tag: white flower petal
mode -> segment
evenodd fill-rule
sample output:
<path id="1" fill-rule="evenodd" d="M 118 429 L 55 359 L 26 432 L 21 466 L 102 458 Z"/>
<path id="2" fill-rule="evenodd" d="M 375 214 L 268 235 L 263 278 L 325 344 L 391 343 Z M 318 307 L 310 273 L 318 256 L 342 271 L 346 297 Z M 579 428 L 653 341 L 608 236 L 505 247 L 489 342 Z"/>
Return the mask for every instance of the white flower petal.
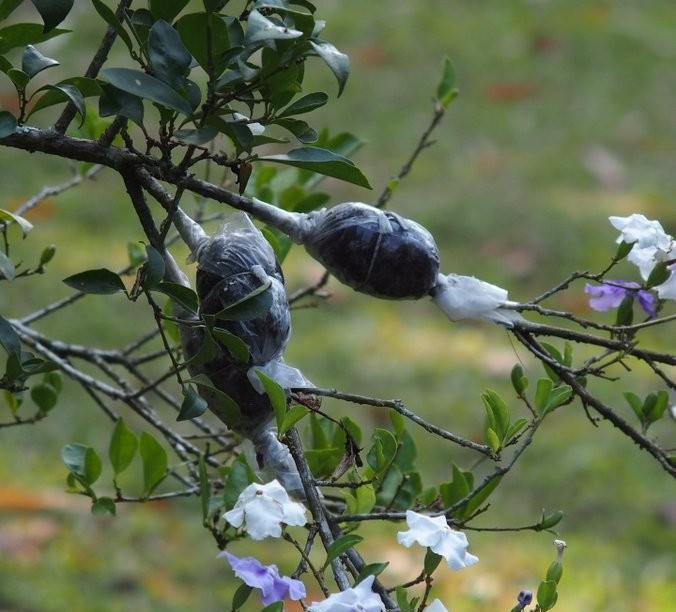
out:
<path id="1" fill-rule="evenodd" d="M 647 219 L 644 215 L 635 213 L 627 217 L 610 216 L 609 220 L 612 225 L 622 233 L 617 242 L 637 243 L 640 248 L 651 247 L 665 251 L 669 251 L 672 240 L 671 235 L 666 234 L 659 221 Z"/>
<path id="2" fill-rule="evenodd" d="M 660 299 L 667 299 L 676 300 L 676 265 L 669 267 L 671 274 L 669 278 L 663 283 L 653 288 L 657 291 L 657 292 Z"/>
<path id="3" fill-rule="evenodd" d="M 244 521 L 244 511 L 243 506 L 237 507 L 237 504 L 233 509 L 223 514 L 223 518 L 229 523 L 233 526 L 237 528 L 241 527 Z"/>
<path id="4" fill-rule="evenodd" d="M 261 540 L 267 537 L 281 537 L 281 524 L 283 516 L 282 509 L 278 503 L 268 497 L 261 495 L 257 499 L 250 502 L 245 506 L 246 524 L 246 530 L 249 536 L 254 540 Z"/>
<path id="5" fill-rule="evenodd" d="M 424 609 L 424 612 L 449 612 L 445 606 L 444 606 L 439 599 L 435 599 L 431 604 Z"/>
<path id="6" fill-rule="evenodd" d="M 465 534 L 451 529 L 443 516 L 433 517 L 426 516 L 409 510 L 406 514 L 406 518 L 409 531 L 397 533 L 397 539 L 400 544 L 409 547 L 415 542 L 430 549 L 444 558 L 451 569 L 456 570 L 476 564 L 480 560 L 466 551 L 469 544 Z"/>
<path id="7" fill-rule="evenodd" d="M 662 253 L 653 247 L 647 247 L 643 248 L 635 244 L 626 259 L 638 267 L 642 278 L 646 281 L 660 257 L 659 254 Z"/>
<path id="8" fill-rule="evenodd" d="M 371 575 L 354 587 L 341 592 L 330 595 L 327 599 L 321 602 L 313 602 L 309 607 L 308 612 L 353 612 L 357 611 L 364 612 L 381 612 L 386 609 L 379 595 L 371 591 L 375 576 Z"/>

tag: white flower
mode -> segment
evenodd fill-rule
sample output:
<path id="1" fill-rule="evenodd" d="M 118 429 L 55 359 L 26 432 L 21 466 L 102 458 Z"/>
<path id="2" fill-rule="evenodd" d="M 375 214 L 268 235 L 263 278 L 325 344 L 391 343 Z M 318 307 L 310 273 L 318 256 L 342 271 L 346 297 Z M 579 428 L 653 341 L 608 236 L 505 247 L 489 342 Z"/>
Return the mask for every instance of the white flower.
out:
<path id="1" fill-rule="evenodd" d="M 449 612 L 445 606 L 444 606 L 439 599 L 435 599 L 430 605 L 425 608 L 423 612 Z"/>
<path id="2" fill-rule="evenodd" d="M 628 256 L 628 260 L 639 268 L 642 278 L 646 281 L 657 262 L 664 261 L 676 255 L 676 248 L 673 237 L 665 232 L 658 221 L 648 219 L 642 214 L 633 214 L 628 217 L 619 217 L 613 216 L 609 217 L 611 224 L 622 233 L 617 239 L 618 243 L 623 241 L 634 245 Z"/>
<path id="3" fill-rule="evenodd" d="M 610 216 L 609 220 L 613 226 L 621 232 L 621 235 L 616 242 L 636 243 L 640 248 L 651 247 L 664 251 L 668 251 L 673 240 L 671 236 L 665 233 L 659 221 L 647 219 L 644 215 L 635 213 L 627 217 Z"/>
<path id="4" fill-rule="evenodd" d="M 330 595 L 327 599 L 321 602 L 313 602 L 308 609 L 308 612 L 380 612 L 386 609 L 379 595 L 372 591 L 372 586 L 375 576 L 371 575 L 354 587 L 341 592 Z"/>
<path id="5" fill-rule="evenodd" d="M 235 527 L 241 527 L 245 522 L 245 528 L 250 537 L 254 540 L 261 540 L 267 537 L 281 537 L 281 522 L 290 525 L 302 526 L 306 524 L 305 507 L 300 503 L 292 501 L 285 490 L 276 479 L 264 485 L 253 483 L 246 487 L 239 496 L 233 509 L 225 513 L 222 518 Z"/>
<path id="6" fill-rule="evenodd" d="M 660 299 L 669 299 L 676 300 L 676 265 L 671 265 L 668 269 L 671 273 L 670 277 L 663 283 L 653 288 L 657 291 L 657 292 Z"/>
<path id="7" fill-rule="evenodd" d="M 450 569 L 457 570 L 474 565 L 479 561 L 478 557 L 466 552 L 469 544 L 465 534 L 451 529 L 448 525 L 444 516 L 431 517 L 408 510 L 406 514 L 406 520 L 409 530 L 404 532 L 398 532 L 397 539 L 400 544 L 409 547 L 415 542 L 425 547 L 429 547 L 435 553 L 444 557 Z"/>
<path id="8" fill-rule="evenodd" d="M 482 319 L 504 324 L 511 327 L 514 321 L 523 318 L 515 311 L 506 309 L 502 307 L 516 305 L 516 303 L 508 300 L 508 292 L 504 289 L 472 277 L 450 274 L 446 276 L 439 274 L 437 284 L 433 290 L 433 297 L 438 306 L 443 310 L 450 320 L 455 321 L 470 318 Z"/>

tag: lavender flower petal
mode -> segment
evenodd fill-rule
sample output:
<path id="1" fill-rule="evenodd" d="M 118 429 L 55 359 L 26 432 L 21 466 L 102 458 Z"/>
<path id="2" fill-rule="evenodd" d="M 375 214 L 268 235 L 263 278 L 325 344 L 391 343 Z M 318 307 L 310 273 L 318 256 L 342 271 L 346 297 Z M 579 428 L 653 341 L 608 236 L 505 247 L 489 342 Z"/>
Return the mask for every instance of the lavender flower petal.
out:
<path id="1" fill-rule="evenodd" d="M 626 294 L 627 290 L 617 285 L 626 283 L 611 281 L 614 284 L 604 283 L 597 286 L 589 284 L 585 284 L 585 293 L 591 296 L 589 304 L 592 309 L 603 312 L 616 308 L 620 305 Z"/>
<path id="2" fill-rule="evenodd" d="M 639 303 L 643 310 L 648 314 L 650 318 L 654 318 L 657 314 L 657 308 L 658 300 L 654 294 L 647 290 L 640 290 L 637 294 Z"/>

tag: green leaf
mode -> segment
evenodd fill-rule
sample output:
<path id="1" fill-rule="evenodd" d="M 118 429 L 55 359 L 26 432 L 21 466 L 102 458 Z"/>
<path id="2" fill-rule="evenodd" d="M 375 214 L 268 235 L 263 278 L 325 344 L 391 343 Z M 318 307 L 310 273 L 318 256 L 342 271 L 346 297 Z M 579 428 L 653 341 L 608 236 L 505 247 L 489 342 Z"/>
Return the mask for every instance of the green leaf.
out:
<path id="1" fill-rule="evenodd" d="M 270 40 L 287 40 L 301 37 L 303 32 L 280 25 L 263 16 L 258 10 L 255 9 L 250 12 L 247 23 L 247 28 L 245 38 L 245 43 L 249 45 Z"/>
<path id="2" fill-rule="evenodd" d="M 35 404 L 39 407 L 42 412 L 48 412 L 55 406 L 58 400 L 58 394 L 52 386 L 48 384 L 41 383 L 31 387 L 31 398 Z"/>
<path id="3" fill-rule="evenodd" d="M 188 386 L 184 389 L 184 397 L 181 408 L 176 420 L 181 421 L 193 419 L 199 417 L 207 410 L 208 404 L 201 396 L 196 393 L 192 387 Z"/>
<path id="4" fill-rule="evenodd" d="M 424 574 L 427 576 L 431 576 L 434 572 L 438 566 L 443 557 L 441 555 L 434 553 L 429 547 L 427 549 L 424 561 Z"/>
<path id="5" fill-rule="evenodd" d="M 112 433 L 109 445 L 108 454 L 110 463 L 116 476 L 126 470 L 131 463 L 137 451 L 138 445 L 138 441 L 136 437 L 127 427 L 123 419 L 118 417 Z"/>
<path id="6" fill-rule="evenodd" d="M 166 451 L 150 433 L 142 432 L 140 438 L 139 447 L 143 465 L 144 496 L 149 496 L 153 491 L 167 475 L 168 460 Z"/>
<path id="7" fill-rule="evenodd" d="M 213 140 L 218 135 L 219 131 L 217 128 L 211 125 L 208 125 L 198 129 L 184 129 L 176 131 L 174 137 L 188 144 L 202 145 Z"/>
<path id="8" fill-rule="evenodd" d="M 643 412 L 643 403 L 639 397 L 639 396 L 632 392 L 625 392 L 623 395 L 641 423 L 643 423 L 645 419 L 645 416 Z"/>
<path id="9" fill-rule="evenodd" d="M 571 387 L 567 385 L 559 386 L 551 392 L 545 406 L 540 414 L 543 416 L 559 406 L 567 402 L 572 396 L 573 392 Z"/>
<path id="10" fill-rule="evenodd" d="M 458 518 L 466 518 L 471 516 L 485 501 L 501 482 L 503 476 L 499 476 L 494 478 L 477 493 L 460 509 L 459 514 L 457 514 Z"/>
<path id="11" fill-rule="evenodd" d="M 26 87 L 31 78 L 22 70 L 18 70 L 11 68 L 13 69 L 8 70 L 7 75 L 10 79 L 16 88 L 17 92 L 24 92 Z"/>
<path id="12" fill-rule="evenodd" d="M 523 369 L 520 364 L 516 364 L 512 369 L 510 377 L 512 385 L 516 393 L 520 396 L 524 393 L 527 388 L 528 384 L 528 379 L 525 377 Z"/>
<path id="13" fill-rule="evenodd" d="M 546 405 L 553 387 L 553 382 L 549 379 L 543 379 L 538 379 L 534 401 L 535 406 L 541 415 Z"/>
<path id="14" fill-rule="evenodd" d="M 28 233 L 33 229 L 33 225 L 28 221 L 22 217 L 14 214 L 10 212 L 0 208 L 0 222 L 16 223 L 20 228 L 24 239 Z M 0 131 L 2 128 L 2 113 L 0 113 Z"/>
<path id="15" fill-rule="evenodd" d="M 43 55 L 32 45 L 28 45 L 25 49 L 22 56 L 22 71 L 32 78 L 42 70 L 59 65 L 59 62 Z"/>
<path id="16" fill-rule="evenodd" d="M 71 99 L 60 87 L 71 86 L 77 89 L 84 98 L 92 97 L 101 95 L 102 91 L 102 87 L 96 80 L 83 77 L 72 77 L 56 83 L 54 88 L 50 89 L 41 89 L 44 93 L 33 106 L 28 114 L 28 118 L 40 110 L 65 102 L 67 102 Z"/>
<path id="17" fill-rule="evenodd" d="M 62 450 L 61 456 L 64 463 L 69 470 L 83 479 L 88 484 L 93 484 L 100 476 L 102 469 L 101 461 L 96 452 L 93 448 L 80 444 L 68 444 Z"/>
<path id="18" fill-rule="evenodd" d="M 197 314 L 199 307 L 197 294 L 189 287 L 166 281 L 161 281 L 153 290 L 162 293 L 170 298 L 173 302 L 194 314 Z"/>
<path id="19" fill-rule="evenodd" d="M 218 319 L 223 320 L 245 321 L 266 316 L 270 309 L 273 300 L 271 292 L 269 291 L 270 283 L 269 278 L 268 281 L 238 301 L 220 311 L 213 316 Z"/>
<path id="20" fill-rule="evenodd" d="M 550 515 L 544 516 L 543 512 L 543 518 L 538 525 L 538 530 L 543 530 L 552 528 L 556 525 L 562 520 L 564 514 L 561 510 L 551 513 Z"/>
<path id="21" fill-rule="evenodd" d="M 39 24 L 23 23 L 8 26 L 4 28 L 0 29 L 0 55 L 4 55 L 10 50 L 19 47 L 23 47 L 29 44 L 37 44 L 68 32 L 69 30 L 55 29 L 45 33 Z"/>
<path id="22" fill-rule="evenodd" d="M 228 395 L 215 387 L 209 378 L 203 374 L 199 374 L 185 382 L 191 382 L 204 389 L 211 409 L 231 427 L 237 425 L 241 419 L 241 415 L 239 405 Z"/>
<path id="23" fill-rule="evenodd" d="M 45 247 L 41 253 L 39 261 L 39 267 L 42 267 L 49 263 L 53 258 L 56 252 L 56 248 L 55 245 L 49 245 Z"/>
<path id="24" fill-rule="evenodd" d="M 163 256 L 153 247 L 150 245 L 146 245 L 146 254 L 147 262 L 145 270 L 144 286 L 149 289 L 156 287 L 161 282 L 164 277 L 165 271 L 165 264 Z"/>
<path id="25" fill-rule="evenodd" d="M 279 437 L 281 437 L 292 427 L 309 413 L 309 409 L 301 405 L 293 405 L 286 413 L 278 430 Z"/>
<path id="26" fill-rule="evenodd" d="M 181 11 L 189 2 L 189 0 L 150 0 L 149 3 L 150 11 L 156 19 L 162 19 L 168 22 L 172 22 Z"/>
<path id="27" fill-rule="evenodd" d="M 84 293 L 102 295 L 113 294 L 126 289 L 118 274 L 104 268 L 85 271 L 66 278 L 62 281 L 70 287 Z"/>
<path id="28" fill-rule="evenodd" d="M 301 142 L 305 144 L 310 143 L 315 143 L 318 138 L 317 131 L 304 121 L 292 118 L 284 118 L 282 119 L 277 119 L 271 123 L 278 125 L 291 133 Z"/>
<path id="29" fill-rule="evenodd" d="M 262 609 L 261 612 L 283 612 L 284 608 L 284 605 L 282 601 L 278 601 L 271 604 Z"/>
<path id="30" fill-rule="evenodd" d="M 148 38 L 148 53 L 153 72 L 155 76 L 175 89 L 183 78 L 189 73 L 192 60 L 192 55 L 184 45 L 178 32 L 162 19 L 155 22 L 150 30 Z"/>
<path id="31" fill-rule="evenodd" d="M 49 91 L 60 92 L 68 101 L 72 102 L 81 118 L 80 128 L 82 125 L 86 117 L 86 108 L 83 95 L 74 85 L 66 84 L 60 85 L 46 85 L 40 88 L 38 91 Z"/>
<path id="32" fill-rule="evenodd" d="M 100 516 L 105 515 L 109 515 L 116 516 L 116 509 L 115 502 L 109 497 L 101 497 L 93 500 L 91 510 L 92 514 Z"/>
<path id="33" fill-rule="evenodd" d="M 13 263 L 10 258 L 5 255 L 4 251 L 0 251 L 0 272 L 4 278 L 10 281 L 14 280 L 16 273 L 15 267 Z"/>
<path id="34" fill-rule="evenodd" d="M 290 151 L 286 154 L 263 156 L 258 158 L 259 161 L 267 161 L 292 166 L 335 178 L 370 189 L 372 189 L 367 179 L 351 160 L 328 150 L 315 147 L 306 147 Z"/>
<path id="35" fill-rule="evenodd" d="M 545 577 L 547 581 L 551 581 L 557 584 L 559 583 L 563 573 L 563 567 L 559 562 L 555 561 L 550 564 Z"/>
<path id="36" fill-rule="evenodd" d="M 105 82 L 101 87 L 102 91 L 99 101 L 99 116 L 104 117 L 120 115 L 134 121 L 138 126 L 143 126 L 144 109 L 142 100 L 138 97 L 123 91 Z"/>
<path id="37" fill-rule="evenodd" d="M 22 0 L 0 0 L 0 21 L 5 19 L 24 1 Z"/>
<path id="38" fill-rule="evenodd" d="M 211 331 L 216 340 L 227 349 L 234 359 L 242 363 L 248 363 L 250 356 L 249 350 L 247 344 L 239 337 L 225 329 L 214 327 Z"/>
<path id="39" fill-rule="evenodd" d="M 657 263 L 651 272 L 646 283 L 646 287 L 650 288 L 654 287 L 663 283 L 670 277 L 670 272 L 668 268 L 667 269 L 668 264 L 666 261 Z"/>
<path id="40" fill-rule="evenodd" d="M 634 295 L 628 293 L 621 302 L 618 308 L 616 318 L 616 325 L 632 325 L 634 314 L 633 312 L 634 300 Z"/>
<path id="41" fill-rule="evenodd" d="M 488 389 L 481 396 L 491 423 L 491 426 L 495 431 L 501 442 L 504 441 L 507 430 L 509 426 L 510 416 L 509 410 L 506 404 L 499 394 L 492 390 Z"/>
<path id="42" fill-rule="evenodd" d="M 527 425 L 528 421 L 526 418 L 519 418 L 516 422 L 510 425 L 505 436 L 504 442 L 507 444 Z"/>
<path id="43" fill-rule="evenodd" d="M 115 15 L 115 14 L 105 3 L 100 0 L 92 0 L 94 7 L 97 12 L 116 33 L 125 44 L 130 52 L 133 51 L 133 44 L 130 36 Z"/>
<path id="44" fill-rule="evenodd" d="M 325 41 L 315 40 L 311 40 L 310 44 L 319 56 L 327 65 L 337 79 L 339 88 L 338 91 L 338 98 L 342 94 L 350 71 L 350 64 L 348 56 L 340 51 L 333 45 Z"/>
<path id="45" fill-rule="evenodd" d="M 231 607 L 231 612 L 236 612 L 245 604 L 253 590 L 253 588 L 243 583 L 238 587 L 233 596 Z"/>
<path id="46" fill-rule="evenodd" d="M 16 131 L 17 125 L 17 121 L 13 114 L 7 111 L 0 111 L 0 138 L 4 138 L 12 134 Z"/>
<path id="47" fill-rule="evenodd" d="M 436 96 L 438 100 L 444 108 L 447 108 L 450 103 L 457 95 L 458 91 L 455 87 L 456 78 L 454 69 L 452 64 L 448 58 L 445 58 L 443 65 L 441 78 L 437 88 Z"/>
<path id="48" fill-rule="evenodd" d="M 101 72 L 109 83 L 127 93 L 149 100 L 167 108 L 188 116 L 192 116 L 192 108 L 189 102 L 161 80 L 157 79 L 138 70 L 126 68 L 107 68 Z"/>
<path id="49" fill-rule="evenodd" d="M 470 491 L 470 487 L 464 474 L 454 463 L 452 467 L 453 475 L 453 479 L 451 482 L 440 485 L 439 490 L 442 500 L 444 508 L 449 508 L 468 495 Z"/>
<path id="50" fill-rule="evenodd" d="M 48 32 L 52 30 L 64 20 L 68 15 L 74 4 L 74 0 L 31 0 L 42 18 L 44 23 L 44 32 Z"/>
<path id="51" fill-rule="evenodd" d="M 255 370 L 256 374 L 263 386 L 273 408 L 278 429 L 281 428 L 286 411 L 287 405 L 287 398 L 285 390 L 274 380 L 260 370 Z"/>
<path id="52" fill-rule="evenodd" d="M 223 492 L 223 501 L 226 509 L 231 509 L 235 504 L 241 492 L 252 482 L 256 479 L 253 471 L 248 464 L 244 456 L 240 455 L 232 464 L 228 473 Z"/>
<path id="53" fill-rule="evenodd" d="M 487 443 L 493 451 L 493 452 L 497 452 L 501 447 L 501 442 L 498 436 L 494 430 L 489 426 L 486 430 L 485 435 Z"/>
<path id="54" fill-rule="evenodd" d="M 48 372 L 43 375 L 43 382 L 51 386 L 56 392 L 58 394 L 62 391 L 63 385 L 61 374 L 55 371 L 53 372 Z"/>
<path id="55" fill-rule="evenodd" d="M 663 416 L 669 402 L 669 396 L 667 392 L 662 390 L 656 394 L 655 399 L 651 406 L 647 407 L 644 404 L 643 410 L 648 422 L 651 423 L 655 422 Z"/>
<path id="56" fill-rule="evenodd" d="M 555 605 L 557 597 L 556 587 L 556 583 L 550 580 L 541 581 L 537 591 L 537 602 L 543 612 L 551 609 Z"/>
<path id="57" fill-rule="evenodd" d="M 380 563 L 373 563 L 363 566 L 354 582 L 359 583 L 369 576 L 373 575 L 377 576 L 385 570 L 389 564 L 389 562 L 384 562 Z"/>
<path id="58" fill-rule="evenodd" d="M 622 241 L 618 246 L 615 256 L 615 259 L 619 261 L 625 258 L 629 253 L 632 249 L 635 243 L 629 243 Z"/>
<path id="59" fill-rule="evenodd" d="M 209 13 L 192 13 L 182 17 L 176 22 L 175 26 L 178 31 L 185 46 L 202 68 L 208 73 L 210 67 L 208 38 L 206 34 L 210 30 L 212 34 L 212 60 L 214 77 L 219 76 L 226 67 L 226 62 L 222 60 L 225 54 L 231 47 L 229 32 L 226 21 L 219 16 Z"/>
<path id="60" fill-rule="evenodd" d="M 367 456 L 367 462 L 376 474 L 383 474 L 391 464 L 396 455 L 398 446 L 397 441 L 393 434 L 387 430 L 380 428 L 376 428 L 372 435 L 372 447 Z"/>
<path id="61" fill-rule="evenodd" d="M 323 92 L 314 92 L 306 95 L 297 100 L 281 111 L 277 116 L 278 120 L 280 118 L 293 116 L 310 112 L 325 105 L 328 100 L 328 95 Z"/>
<path id="62" fill-rule="evenodd" d="M 335 540 L 327 549 L 327 558 L 322 568 L 325 568 L 335 559 L 339 556 L 355 546 L 363 540 L 363 537 L 356 534 L 345 534 Z"/>
<path id="63" fill-rule="evenodd" d="M 0 316 L 0 343 L 6 352 L 9 354 L 21 355 L 21 342 L 12 325 L 4 317 Z"/>

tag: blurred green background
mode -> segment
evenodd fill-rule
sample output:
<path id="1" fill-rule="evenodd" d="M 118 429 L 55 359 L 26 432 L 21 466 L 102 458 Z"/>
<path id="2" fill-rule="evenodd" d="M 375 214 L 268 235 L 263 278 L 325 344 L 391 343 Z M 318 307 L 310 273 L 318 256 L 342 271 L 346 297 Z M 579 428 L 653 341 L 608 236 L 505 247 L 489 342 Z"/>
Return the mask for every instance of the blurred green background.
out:
<path id="1" fill-rule="evenodd" d="M 676 6 L 671 0 L 629 1 L 401 1 L 324 0 L 319 11 L 328 24 L 324 35 L 352 57 L 352 73 L 345 94 L 309 118 L 313 126 L 352 131 L 368 143 L 355 158 L 375 187 L 373 193 L 328 180 L 324 185 L 336 201 L 371 201 L 408 156 L 431 115 L 431 101 L 444 55 L 455 63 L 461 95 L 436 133 L 437 144 L 424 154 L 389 206 L 424 224 L 434 233 L 442 252 L 442 271 L 471 274 L 508 288 L 513 299 L 529 300 L 575 269 L 600 268 L 613 253 L 615 234 L 606 217 L 642 212 L 676 234 L 676 125 L 672 98 L 676 87 Z M 120 508 L 116 519 L 90 516 L 87 501 L 62 492 L 66 472 L 58 457 L 62 445 L 76 441 L 94 445 L 104 455 L 110 430 L 100 411 L 72 382 L 51 417 L 36 426 L 0 430 L 0 611 L 227 610 L 235 581 L 199 522 L 199 500 Z M 672 483 L 654 461 L 605 424 L 595 430 L 576 403 L 549 418 L 524 458 L 492 497 L 493 506 L 476 525 L 507 526 L 534 523 L 542 509 L 566 511 L 559 532 L 569 544 L 557 610 L 672 611 L 675 599 L 676 503 Z M 487 386 L 509 394 L 508 374 L 518 355 L 534 378 L 541 372 L 503 331 L 485 324 L 449 324 L 431 302 L 393 303 L 369 299 L 331 282 L 332 299 L 315 309 L 296 310 L 288 359 L 317 384 L 381 397 L 400 397 L 427 419 L 470 437 L 481 437 L 484 412 L 478 395 Z M 69 294 L 61 278 L 87 268 L 125 266 L 127 243 L 143 238 L 118 179 L 105 171 L 95 181 L 44 203 L 29 216 L 37 228 L 15 252 L 31 261 L 47 243 L 57 245 L 57 255 L 44 278 L 1 285 L 0 304 L 2 314 L 20 315 Z M 471 548 L 482 563 L 458 574 L 442 569 L 434 591 L 453 612 L 508 610 L 520 588 L 535 589 L 554 553 L 551 534 L 469 533 Z M 93 297 L 35 326 L 53 337 L 114 348 L 152 327 L 146 307 L 119 299 Z M 12 209 L 45 185 L 65 181 L 74 166 L 57 159 L 1 148 L 2 208 Z M 80 1 L 69 21 L 78 35 L 60 37 L 39 48 L 62 61 L 61 79 L 86 66 L 103 30 L 88 2 Z M 395 541 L 396 525 L 370 526 L 362 552 L 369 561 L 390 561 L 386 579 L 404 581 L 417 575 L 423 551 L 402 549 Z M 426 485 L 448 480 L 453 461 L 468 469 L 475 458 L 415 432 Z M 630 388 L 644 393 L 661 387 L 638 367 L 618 383 L 593 383 L 593 389 L 632 420 L 620 394 Z M 288 574 L 294 568 L 293 551 L 287 543 L 268 541 L 255 547 L 233 546 L 234 553 L 251 552 Z M 285 265 L 290 291 L 318 279 L 322 269 L 295 247 Z M 326 402 L 327 409 L 352 416 L 367 428 L 387 422 L 381 411 Z M 305 91 L 337 91 L 331 75 L 318 61 L 309 67 Z M 552 304 L 590 316 L 580 284 Z M 674 334 L 666 329 L 645 339 L 660 350 L 673 350 Z M 13 103 L 8 81 L 0 82 L 1 104 L 10 109 Z M 673 420 L 656 427 L 653 434 L 673 439 Z M 32 7 L 23 7 L 17 17 L 37 21 Z M 636 280 L 634 268 L 621 267 L 624 280 Z M 118 43 L 110 65 L 124 65 Z M 119 408 L 139 432 L 144 427 Z"/>

